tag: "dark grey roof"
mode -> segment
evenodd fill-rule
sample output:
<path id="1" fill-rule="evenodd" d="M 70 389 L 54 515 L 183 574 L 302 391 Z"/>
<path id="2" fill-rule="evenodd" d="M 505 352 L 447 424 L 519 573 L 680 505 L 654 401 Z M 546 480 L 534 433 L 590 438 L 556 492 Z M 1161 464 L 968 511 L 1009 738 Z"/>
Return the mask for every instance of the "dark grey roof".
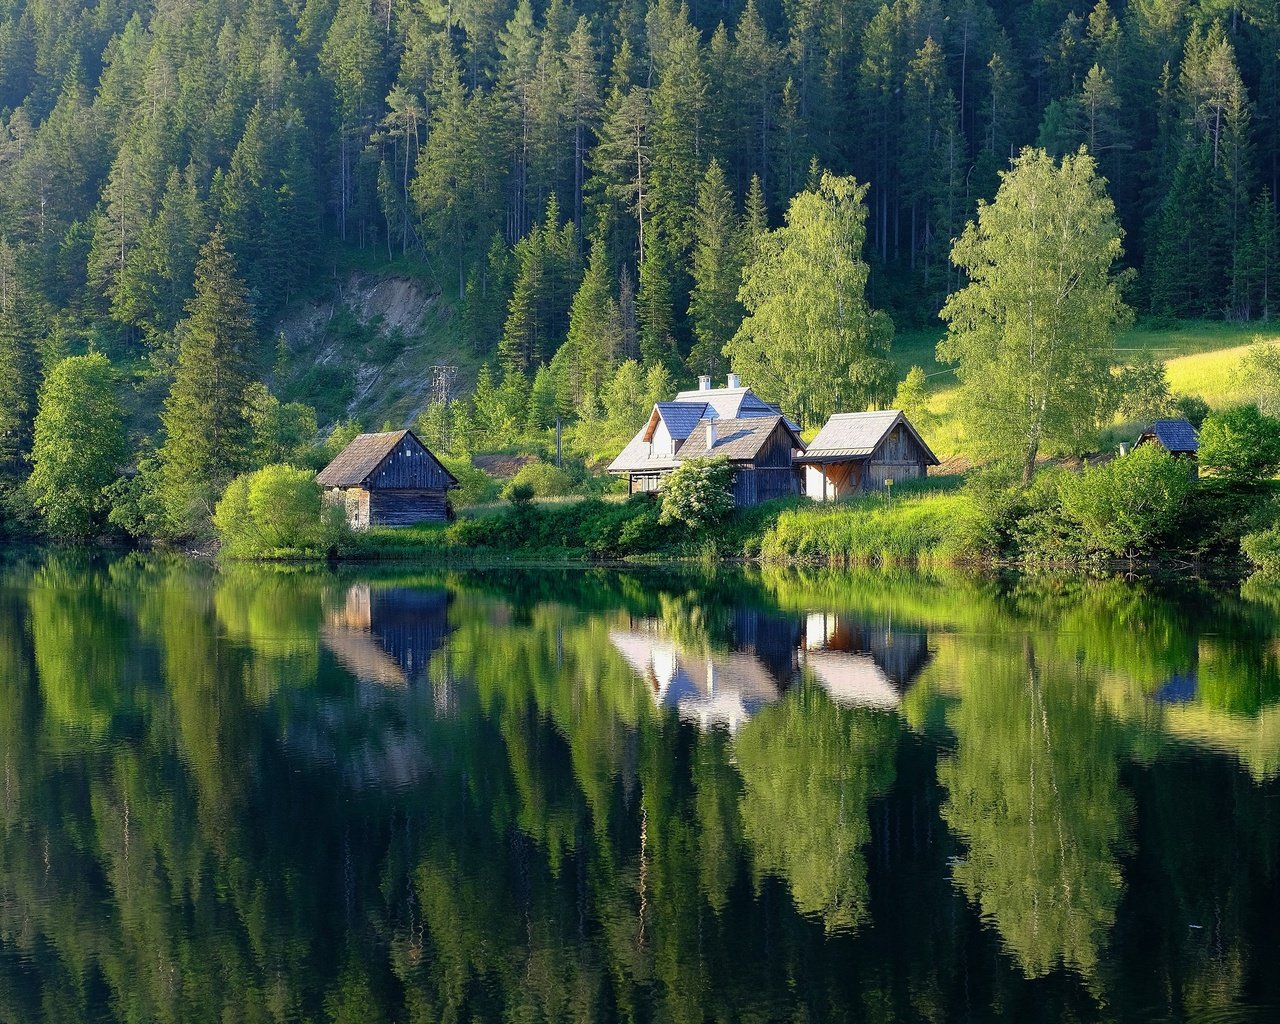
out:
<path id="1" fill-rule="evenodd" d="M 792 444 L 798 448 L 804 448 L 803 444 L 779 414 L 768 416 L 757 416 L 729 419 L 705 419 L 701 421 L 680 450 L 678 458 L 682 461 L 698 458 L 725 457 L 732 461 L 749 461 L 757 457 L 767 443 L 775 428 L 781 423 L 791 437 Z M 714 446 L 708 445 L 708 426 L 713 423 L 715 427 L 716 440 Z"/>
<path id="2" fill-rule="evenodd" d="M 1154 421 L 1150 429 L 1142 435 L 1142 440 L 1153 438 L 1169 452 L 1188 453 L 1198 453 L 1198 435 L 1191 423 L 1184 419 L 1161 419 Z"/>
<path id="3" fill-rule="evenodd" d="M 407 435 L 425 452 L 430 453 L 418 438 L 409 429 L 389 432 L 362 434 L 353 439 L 316 477 L 317 484 L 330 488 L 345 488 L 362 486 Z M 445 469 L 446 475 L 455 487 L 458 481 Z"/>
<path id="4" fill-rule="evenodd" d="M 705 414 L 707 407 L 705 402 L 661 402 L 655 407 L 672 437 L 682 441 L 687 438 Z"/>
<path id="5" fill-rule="evenodd" d="M 907 428 L 923 449 L 930 465 L 938 465 L 938 460 L 904 414 L 898 410 L 833 414 L 807 448 L 804 457 L 805 461 L 827 461 L 846 458 L 852 459 L 869 458 L 900 421 Z"/>

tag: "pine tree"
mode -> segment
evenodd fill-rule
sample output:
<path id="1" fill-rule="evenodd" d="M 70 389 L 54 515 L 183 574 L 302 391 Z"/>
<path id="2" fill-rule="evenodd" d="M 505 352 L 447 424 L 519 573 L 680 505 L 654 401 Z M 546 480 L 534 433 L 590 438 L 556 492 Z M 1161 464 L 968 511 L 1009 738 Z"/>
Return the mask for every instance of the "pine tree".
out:
<path id="1" fill-rule="evenodd" d="M 719 163 L 711 161 L 699 187 L 699 200 L 695 218 L 696 239 L 692 256 L 693 289 L 690 295 L 689 314 L 696 340 L 687 361 L 688 369 L 697 374 L 719 375 L 724 365 L 723 350 L 740 323 L 743 311 L 737 299 L 742 277 L 742 244 L 732 198 Z"/>
<path id="2" fill-rule="evenodd" d="M 659 236 L 653 235 L 639 267 L 639 285 L 637 313 L 641 359 L 646 365 L 655 362 L 673 363 L 677 358 L 675 341 L 671 275 L 665 241 Z"/>
<path id="3" fill-rule="evenodd" d="M 589 399 L 594 400 L 618 358 L 622 341 L 621 319 L 618 304 L 612 294 L 612 276 L 603 242 L 597 238 L 593 243 L 585 275 L 572 301 L 567 337 L 561 353 L 561 389 L 571 400 L 576 409 Z"/>
<path id="4" fill-rule="evenodd" d="M 202 531 L 207 523 L 215 501 L 227 483 L 248 466 L 252 453 L 252 431 L 246 409 L 246 391 L 252 379 L 255 333 L 247 295 L 220 228 L 216 228 L 201 252 L 195 273 L 195 294 L 187 307 L 188 318 L 178 327 L 179 350 L 175 376 L 161 415 L 166 437 L 158 453 L 161 467 L 161 500 L 169 533 L 180 537 Z"/>

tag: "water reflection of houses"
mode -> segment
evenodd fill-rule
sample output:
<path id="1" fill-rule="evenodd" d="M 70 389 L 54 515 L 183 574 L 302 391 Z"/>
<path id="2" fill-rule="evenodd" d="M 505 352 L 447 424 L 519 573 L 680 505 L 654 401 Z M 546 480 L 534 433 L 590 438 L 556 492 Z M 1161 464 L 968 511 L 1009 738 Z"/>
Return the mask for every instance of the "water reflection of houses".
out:
<path id="1" fill-rule="evenodd" d="M 871 623 L 831 613 L 810 613 L 806 619 L 803 663 L 837 703 L 860 707 L 895 708 L 929 660 L 927 633 L 910 629 L 895 629 L 891 622 Z"/>
<path id="2" fill-rule="evenodd" d="M 785 690 L 796 682 L 805 668 L 838 704 L 886 709 L 895 707 L 930 658 L 925 632 L 894 630 L 890 624 L 872 624 L 837 615 L 812 614 L 802 619 L 742 609 L 734 612 L 727 649 L 679 641 L 657 619 L 637 618 L 610 631 L 611 643 L 635 671 L 647 681 L 657 706 L 676 710 L 680 718 L 706 729 L 720 725 L 732 732 L 763 707 L 780 699 Z"/>
<path id="3" fill-rule="evenodd" d="M 438 714 L 449 710 L 449 681 L 427 673 L 433 657 L 447 643 L 449 593 L 438 589 L 380 588 L 359 584 L 349 588 L 341 604 L 329 611 L 321 628 L 322 641 L 340 667 L 357 681 L 354 690 L 335 700 L 308 700 L 290 715 L 285 741 L 292 752 L 311 763 L 335 768 L 352 789 L 394 790 L 415 784 L 429 770 L 432 757 L 418 726 L 421 702 L 430 701 Z"/>
<path id="4" fill-rule="evenodd" d="M 423 678 L 434 653 L 443 646 L 448 632 L 448 591 L 438 589 L 373 588 L 364 583 L 349 587 L 343 605 L 327 614 L 322 630 L 323 641 L 341 665 L 360 681 L 392 686 L 407 686 Z"/>

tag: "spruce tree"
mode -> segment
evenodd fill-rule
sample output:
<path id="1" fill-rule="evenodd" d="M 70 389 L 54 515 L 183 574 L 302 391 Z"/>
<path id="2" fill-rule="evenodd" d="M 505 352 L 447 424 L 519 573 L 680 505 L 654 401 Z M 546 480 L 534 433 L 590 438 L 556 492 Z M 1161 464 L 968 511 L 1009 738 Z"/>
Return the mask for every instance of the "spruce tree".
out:
<path id="1" fill-rule="evenodd" d="M 724 364 L 723 350 L 740 323 L 743 312 L 737 298 L 742 276 L 742 244 L 732 198 L 719 163 L 711 161 L 699 186 L 697 210 L 695 216 L 695 242 L 692 257 L 693 288 L 690 295 L 689 310 L 695 341 L 687 362 L 689 369 L 698 374 L 719 375 Z"/>
<path id="2" fill-rule="evenodd" d="M 203 531 L 216 500 L 229 480 L 250 465 L 253 437 L 245 395 L 252 379 L 255 331 L 246 291 L 220 229 L 216 228 L 201 252 L 195 273 L 195 295 L 187 306 L 188 318 L 178 326 L 179 349 L 175 376 L 161 415 L 166 437 L 158 453 L 161 468 L 159 497 L 169 533 L 180 537 Z"/>

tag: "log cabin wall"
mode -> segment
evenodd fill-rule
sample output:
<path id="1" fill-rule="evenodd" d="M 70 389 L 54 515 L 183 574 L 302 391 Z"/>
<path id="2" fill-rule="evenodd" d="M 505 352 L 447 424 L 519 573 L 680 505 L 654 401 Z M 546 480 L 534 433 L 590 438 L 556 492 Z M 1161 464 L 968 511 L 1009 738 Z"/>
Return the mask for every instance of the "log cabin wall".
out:
<path id="1" fill-rule="evenodd" d="M 416 442 L 412 435 L 406 434 L 367 480 L 368 489 L 374 492 L 386 490 L 423 491 L 446 491 L 452 482 L 448 473 L 429 451 Z"/>
<path id="2" fill-rule="evenodd" d="M 447 521 L 446 491 L 442 490 L 416 489 L 399 489 L 395 490 L 375 490 L 369 493 L 369 525 L 384 526 L 406 526 L 424 522 L 443 523 Z"/>

